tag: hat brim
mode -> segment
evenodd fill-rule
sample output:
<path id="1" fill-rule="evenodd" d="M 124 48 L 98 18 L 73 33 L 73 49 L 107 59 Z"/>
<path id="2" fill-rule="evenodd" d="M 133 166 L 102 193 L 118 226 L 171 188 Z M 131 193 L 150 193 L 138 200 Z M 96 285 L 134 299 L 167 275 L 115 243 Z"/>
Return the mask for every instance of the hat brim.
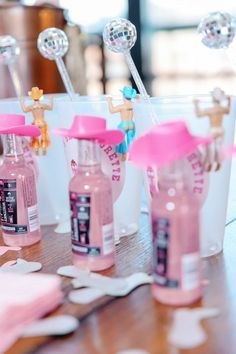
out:
<path id="1" fill-rule="evenodd" d="M 96 139 L 100 142 L 103 143 L 112 144 L 112 145 L 120 143 L 124 138 L 125 137 L 123 132 L 122 131 L 118 129 L 114 130 L 100 131 L 95 131 L 87 133 L 83 133 L 75 132 L 70 129 L 62 128 L 57 128 L 53 129 L 53 134 L 59 135 L 70 138 L 83 139 Z"/>
<path id="2" fill-rule="evenodd" d="M 13 126 L 4 128 L 0 128 L 0 134 L 15 134 L 21 136 L 31 136 L 36 137 L 34 136 L 39 136 L 41 133 L 39 128 L 33 125 L 22 125 L 18 126 Z"/>
<path id="3" fill-rule="evenodd" d="M 204 137 L 200 136 L 192 136 L 188 143 L 184 144 L 181 144 L 181 146 L 175 148 L 172 152 L 167 155 L 162 154 L 159 150 L 155 152 L 155 147 L 151 147 L 147 143 L 147 138 L 148 134 L 145 136 L 143 136 L 137 141 L 134 140 L 131 144 L 128 151 L 129 152 L 128 159 L 132 161 L 137 165 L 141 167 L 146 167 L 150 165 L 155 165 L 159 167 L 162 167 L 182 157 L 190 152 L 195 150 L 198 146 L 202 145 L 206 145 L 213 141 L 213 137 L 209 136 Z"/>

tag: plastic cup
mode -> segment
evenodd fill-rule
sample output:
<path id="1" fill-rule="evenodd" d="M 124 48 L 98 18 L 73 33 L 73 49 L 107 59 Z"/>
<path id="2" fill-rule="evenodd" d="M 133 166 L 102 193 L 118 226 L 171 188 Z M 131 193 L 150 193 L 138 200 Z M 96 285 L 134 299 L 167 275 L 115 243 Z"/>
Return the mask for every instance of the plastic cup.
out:
<path id="1" fill-rule="evenodd" d="M 199 198 L 201 207 L 200 216 L 200 227 L 201 253 L 202 257 L 207 257 L 221 252 L 223 248 L 223 244 L 225 228 L 231 166 L 231 159 L 227 158 L 222 163 L 220 171 L 205 172 L 201 176 L 200 171 L 199 156 L 196 151 L 185 156 L 189 164 L 189 172 L 192 186 L 192 190 Z M 197 118 L 194 111 L 193 98 L 198 99 L 200 103 L 200 107 L 203 109 L 212 105 L 212 100 L 210 96 L 201 95 L 199 96 L 180 96 L 153 98 L 151 100 L 154 109 L 160 121 L 164 121 L 170 119 L 185 119 L 192 133 L 202 135 L 208 135 L 210 126 L 208 117 Z M 236 110 L 236 98 L 232 97 L 231 104 L 231 109 L 229 114 L 224 115 L 223 120 L 223 127 L 225 131 L 224 138 L 224 144 L 233 144 L 234 140 L 234 133 Z M 134 103 L 134 115 L 136 123 L 137 135 L 151 127 L 153 123 L 146 113 L 145 116 L 146 106 L 141 102 Z"/>
<path id="2" fill-rule="evenodd" d="M 61 223 L 69 218 L 69 211 L 67 208 L 69 201 L 67 189 L 68 177 L 67 172 L 65 167 L 66 163 L 64 152 L 63 142 L 51 133 L 51 129 L 56 127 L 58 123 L 58 114 L 55 107 L 55 102 L 54 103 L 54 107 L 52 111 L 44 111 L 46 121 L 47 121 L 50 134 L 51 143 L 47 150 L 46 156 L 41 156 L 41 151 L 39 151 L 39 156 L 35 156 L 32 150 L 32 154 L 39 172 L 37 179 L 37 187 L 39 208 L 40 224 L 43 225 L 47 225 Z M 16 98 L 0 100 L 0 113 L 16 113 L 25 115 L 27 124 L 31 124 L 33 118 L 31 113 L 23 113 L 19 104 L 19 101 Z M 25 98 L 26 105 L 27 104 L 33 101 L 31 99 Z M 54 101 L 58 100 L 61 95 L 55 95 Z M 46 96 L 44 96 L 44 103 L 48 100 Z"/>
<path id="3" fill-rule="evenodd" d="M 138 229 L 139 225 L 140 207 L 142 183 L 142 172 L 128 161 L 121 161 L 121 154 L 116 154 L 120 157 L 111 159 L 115 151 L 113 146 L 100 144 L 101 150 L 102 167 L 105 173 L 109 175 L 111 179 L 114 204 L 114 217 L 115 237 L 117 242 L 120 237 L 134 234 Z M 73 116 L 77 114 L 92 115 L 100 116 L 107 119 L 107 126 L 110 130 L 116 128 L 120 121 L 120 114 L 109 114 L 107 102 L 104 96 L 95 97 L 83 96 L 79 96 L 76 100 L 72 101 L 67 97 L 56 101 L 56 107 L 58 114 L 58 126 L 69 128 L 71 124 Z M 69 172 L 69 179 L 73 174 L 73 168 L 72 164 L 77 161 L 77 142 L 74 138 L 64 142 L 65 148 L 65 153 L 67 161 L 67 168 Z M 114 105 L 121 103 L 118 99 L 114 99 Z"/>

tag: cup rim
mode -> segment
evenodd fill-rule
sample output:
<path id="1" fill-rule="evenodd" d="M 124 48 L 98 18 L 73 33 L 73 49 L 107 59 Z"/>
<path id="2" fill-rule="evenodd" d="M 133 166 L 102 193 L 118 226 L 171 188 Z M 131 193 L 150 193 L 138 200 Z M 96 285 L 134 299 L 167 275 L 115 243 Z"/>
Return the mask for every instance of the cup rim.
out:
<path id="1" fill-rule="evenodd" d="M 170 104 L 175 104 L 192 103 L 195 98 L 199 99 L 202 103 L 207 102 L 213 101 L 210 94 L 201 94 L 195 93 L 193 94 L 172 95 L 150 96 L 149 98 L 151 103 L 155 104 L 159 103 L 163 104 L 167 103 Z M 55 94 L 44 94 L 42 97 L 42 102 L 45 98 L 46 100 L 53 95 L 54 99 L 55 99 L 56 103 L 63 103 L 67 102 L 76 103 L 81 102 L 86 103 L 84 102 L 101 103 L 106 103 L 106 97 L 111 95 L 104 94 L 98 95 L 78 95 L 77 98 L 79 98 L 72 101 L 70 101 L 70 96 L 66 93 L 53 93 Z M 12 97 L 0 99 L 0 102 L 5 102 L 18 101 L 18 97 Z M 112 95 L 112 98 L 114 102 L 123 100 L 121 95 Z M 138 99 L 133 101 L 134 104 L 141 105 L 146 104 L 144 99 L 138 100 Z M 231 99 L 236 99 L 236 95 L 230 95 Z M 31 100 L 27 95 L 23 98 L 26 100 Z"/>

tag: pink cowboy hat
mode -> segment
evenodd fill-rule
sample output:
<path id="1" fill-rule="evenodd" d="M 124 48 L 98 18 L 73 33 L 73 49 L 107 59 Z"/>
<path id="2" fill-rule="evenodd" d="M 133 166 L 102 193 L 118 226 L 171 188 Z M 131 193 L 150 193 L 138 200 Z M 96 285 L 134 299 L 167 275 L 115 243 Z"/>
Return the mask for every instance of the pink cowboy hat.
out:
<path id="1" fill-rule="evenodd" d="M 0 134 L 8 134 L 12 133 L 21 136 L 38 136 L 42 133 L 40 133 L 40 129 L 33 125 L 26 125 L 25 122 L 25 117 L 24 115 L 16 114 L 0 114 Z"/>
<path id="2" fill-rule="evenodd" d="M 121 142 L 124 138 L 124 134 L 120 129 L 108 130 L 106 128 L 106 120 L 103 118 L 94 116 L 76 115 L 73 119 L 72 125 L 69 129 L 63 128 L 57 128 L 52 131 L 56 134 L 64 136 L 65 137 L 83 139 L 96 139 L 100 142 L 111 144 L 117 144 Z"/>
<path id="3" fill-rule="evenodd" d="M 153 126 L 148 132 L 136 139 L 130 144 L 129 151 L 129 159 L 138 165 L 142 166 L 155 165 L 161 167 L 176 160 L 189 152 L 195 150 L 198 145 L 204 145 L 209 143 L 214 139 L 210 136 L 195 136 L 190 133 L 184 121 L 169 121 Z"/>

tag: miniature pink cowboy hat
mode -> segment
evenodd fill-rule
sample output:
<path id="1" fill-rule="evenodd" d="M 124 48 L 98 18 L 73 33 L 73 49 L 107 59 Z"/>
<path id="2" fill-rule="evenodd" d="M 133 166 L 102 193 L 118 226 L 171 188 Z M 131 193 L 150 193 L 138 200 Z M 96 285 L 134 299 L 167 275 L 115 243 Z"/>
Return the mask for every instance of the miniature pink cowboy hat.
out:
<path id="1" fill-rule="evenodd" d="M 209 143 L 214 139 L 208 135 L 204 137 L 192 135 L 189 131 L 184 121 L 169 121 L 156 125 L 143 135 L 133 141 L 130 146 L 129 151 L 129 159 L 138 165 L 142 166 L 155 165 L 161 167 L 176 160 L 189 152 L 195 150 L 198 145 L 204 145 Z"/>
<path id="2" fill-rule="evenodd" d="M 100 142 L 111 144 L 116 144 L 121 142 L 124 138 L 124 134 L 120 129 L 108 130 L 106 128 L 106 120 L 101 117 L 80 115 L 76 115 L 73 119 L 72 125 L 69 129 L 63 128 L 57 128 L 52 131 L 56 134 L 71 138 L 84 139 L 96 139 Z"/>
<path id="3" fill-rule="evenodd" d="M 40 129 L 33 125 L 26 125 L 25 122 L 25 117 L 24 115 L 14 114 L 0 114 L 0 134 L 10 134 L 12 133 L 21 136 L 39 136 L 40 134 Z"/>

